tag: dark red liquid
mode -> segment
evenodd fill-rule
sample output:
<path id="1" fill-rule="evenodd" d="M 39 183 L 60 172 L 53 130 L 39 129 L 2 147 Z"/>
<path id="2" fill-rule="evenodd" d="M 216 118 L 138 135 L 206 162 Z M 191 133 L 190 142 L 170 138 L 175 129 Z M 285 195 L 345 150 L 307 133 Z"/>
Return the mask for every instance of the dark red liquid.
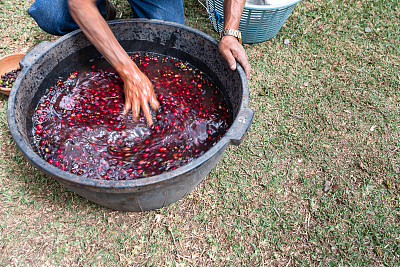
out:
<path id="1" fill-rule="evenodd" d="M 148 127 L 142 114 L 137 122 L 133 121 L 130 113 L 123 115 L 124 100 L 123 83 L 114 70 L 98 68 L 94 65 L 91 71 L 71 74 L 67 79 L 60 79 L 55 86 L 51 87 L 40 100 L 33 116 L 33 142 L 39 153 L 45 160 L 63 170 L 76 174 L 98 179 L 111 179 L 115 180 L 140 178 L 159 174 L 170 169 L 175 169 L 202 155 L 224 135 L 231 123 L 231 115 L 217 87 L 210 81 L 208 77 L 192 66 L 179 60 L 161 55 L 147 53 L 145 54 L 136 53 L 131 57 L 152 82 L 161 107 L 153 112 L 154 126 Z"/>

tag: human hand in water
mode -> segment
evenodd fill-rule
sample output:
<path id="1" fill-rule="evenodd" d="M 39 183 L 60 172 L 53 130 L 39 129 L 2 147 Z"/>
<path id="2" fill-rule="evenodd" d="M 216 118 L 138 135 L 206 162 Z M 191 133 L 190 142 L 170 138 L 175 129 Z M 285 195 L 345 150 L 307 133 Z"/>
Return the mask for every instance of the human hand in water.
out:
<path id="1" fill-rule="evenodd" d="M 142 110 L 147 122 L 149 126 L 152 126 L 153 122 L 151 115 L 150 107 L 155 110 L 159 107 L 159 103 L 157 100 L 152 83 L 144 73 L 140 71 L 134 62 L 132 62 L 132 65 L 125 70 L 119 72 L 124 83 L 125 102 L 124 109 L 125 114 L 131 110 L 132 112 L 132 118 L 136 121 L 139 115 L 140 110 Z"/>

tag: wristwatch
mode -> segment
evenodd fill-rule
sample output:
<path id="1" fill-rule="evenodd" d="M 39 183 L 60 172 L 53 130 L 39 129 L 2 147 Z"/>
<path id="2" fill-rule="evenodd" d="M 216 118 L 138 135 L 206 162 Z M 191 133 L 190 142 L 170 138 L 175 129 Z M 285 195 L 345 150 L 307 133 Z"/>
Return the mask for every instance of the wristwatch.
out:
<path id="1" fill-rule="evenodd" d="M 242 40 L 241 33 L 239 30 L 229 29 L 224 29 L 220 34 L 220 38 L 222 38 L 224 36 L 233 36 L 237 38 L 240 44 L 242 44 Z"/>

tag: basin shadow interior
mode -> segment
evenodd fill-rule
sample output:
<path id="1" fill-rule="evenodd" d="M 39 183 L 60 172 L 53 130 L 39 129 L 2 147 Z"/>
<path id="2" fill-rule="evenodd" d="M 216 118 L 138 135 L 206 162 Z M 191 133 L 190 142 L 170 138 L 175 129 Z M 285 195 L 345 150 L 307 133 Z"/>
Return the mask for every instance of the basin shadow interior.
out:
<path id="1" fill-rule="evenodd" d="M 101 54 L 92 46 L 88 46 L 78 51 L 59 62 L 56 66 L 46 77 L 40 85 L 36 93 L 29 106 L 26 118 L 26 123 L 27 131 L 30 141 L 29 143 L 32 144 L 32 131 L 33 123 L 32 118 L 36 107 L 40 99 L 45 93 L 47 89 L 55 84 L 58 79 L 68 77 L 72 72 L 76 71 L 81 72 L 90 70 L 94 62 L 102 64 L 97 66 L 111 67 L 105 61 Z M 230 101 L 228 101 L 227 95 L 221 83 L 214 73 L 201 61 L 182 51 L 151 42 L 142 40 L 135 40 L 133 41 L 120 41 L 121 44 L 130 55 L 137 52 L 152 52 L 176 58 L 184 62 L 188 62 L 195 67 L 207 75 L 214 84 L 220 89 L 227 107 L 232 110 L 232 106 Z M 32 149 L 36 152 L 36 148 L 32 145 Z"/>
<path id="2" fill-rule="evenodd" d="M 115 84 L 113 76 L 108 81 L 103 78 L 103 85 L 93 85 L 92 89 L 102 88 L 99 92 L 101 101 L 102 95 L 107 103 L 100 104 L 92 102 L 93 108 L 86 110 L 76 106 L 75 112 L 65 106 L 59 107 L 57 96 L 50 101 L 55 101 L 55 111 L 50 107 L 50 116 L 56 115 L 64 120 L 63 126 L 52 122 L 59 121 L 54 118 L 46 121 L 43 117 L 38 121 L 38 114 L 36 113 L 32 132 L 34 141 L 33 150 L 51 164 L 72 173 L 94 179 L 116 180 L 133 179 L 141 179 L 181 167 L 201 155 L 216 143 L 231 125 L 231 108 L 225 98 L 221 98 L 221 91 L 212 81 L 208 87 L 210 78 L 187 61 L 182 61 L 174 57 L 157 53 L 136 51 L 135 56 L 140 56 L 140 62 L 134 60 L 139 66 L 143 56 L 150 62 L 150 69 L 144 70 L 154 82 L 155 92 L 161 96 L 175 95 L 178 99 L 182 98 L 188 110 L 179 112 L 183 106 L 178 107 L 176 102 L 169 104 L 168 100 L 160 101 L 161 107 L 153 113 L 155 127 L 145 127 L 145 123 L 141 122 L 134 123 L 128 114 L 120 125 L 121 117 L 112 110 L 113 105 L 117 100 L 109 100 L 113 91 L 112 87 L 104 89 L 104 84 Z M 116 73 L 103 57 L 97 59 L 88 60 L 90 64 L 85 63 L 82 73 L 99 70 L 110 70 L 112 76 Z M 168 78 L 166 71 L 169 67 L 173 72 L 172 77 L 180 77 L 179 84 L 172 84 L 158 88 L 164 82 L 156 82 Z M 78 93 L 81 104 L 90 102 L 82 93 L 86 95 L 91 93 L 78 91 L 70 92 L 68 88 L 62 89 L 64 85 L 54 91 L 66 91 L 67 98 Z M 49 131 L 53 129 L 57 132 L 50 135 L 50 144 L 41 133 L 42 126 Z M 84 119 L 88 111 L 94 119 L 88 124 L 85 118 L 81 124 L 81 114 L 75 114 L 82 111 Z M 86 131 L 92 127 L 98 129 L 99 120 L 106 124 L 99 126 L 103 133 L 96 132 L 92 134 Z M 202 110 L 208 112 L 209 108 L 215 111 L 202 117 Z M 123 131 L 129 135 L 117 140 L 119 135 L 123 135 Z M 227 118 L 220 113 L 227 108 Z M 202 92 L 203 103 L 197 97 Z M 111 113 L 103 109 L 110 105 Z M 197 85 L 199 77 L 203 77 L 201 84 Z M 183 120 L 182 114 L 186 114 L 187 123 Z M 189 112 L 189 102 L 194 104 Z M 144 63 L 142 68 L 146 68 L 149 63 Z M 198 120 L 197 127 L 191 124 Z M 154 58 L 161 58 L 155 64 Z M 181 89 L 186 91 L 180 97 Z M 171 118 L 174 109 L 177 114 Z M 137 141 L 132 140 L 133 136 L 137 136 Z M 140 137 L 143 130 L 147 133 Z M 214 98 L 223 103 L 214 102 Z M 206 128 L 209 135 L 205 137 Z M 66 81 L 64 76 L 59 80 Z M 184 70 L 179 69 L 181 63 Z M 196 88 L 204 88 L 201 92 Z M 167 62 L 161 59 L 167 57 Z M 94 79 L 93 74 L 87 74 Z M 44 105 L 43 97 L 40 103 Z M 72 89 L 76 86 L 72 83 Z M 119 104 L 118 109 L 123 108 Z M 78 115 L 76 121 L 74 115 Z M 178 109 L 173 108 L 176 104 Z M 186 64 L 190 70 L 186 69 Z M 96 146 L 94 151 L 92 146 Z M 182 80 L 184 85 L 182 89 Z"/>

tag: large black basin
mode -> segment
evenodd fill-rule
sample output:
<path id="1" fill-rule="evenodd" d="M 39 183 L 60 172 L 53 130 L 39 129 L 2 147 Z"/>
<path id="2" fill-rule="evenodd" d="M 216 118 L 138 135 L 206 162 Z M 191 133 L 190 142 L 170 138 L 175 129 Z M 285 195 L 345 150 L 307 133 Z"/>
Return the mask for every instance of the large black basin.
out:
<path id="1" fill-rule="evenodd" d="M 243 69 L 239 65 L 236 71 L 230 70 L 218 51 L 218 43 L 211 37 L 197 30 L 178 24 L 154 20 L 135 19 L 111 22 L 110 26 L 125 50 L 129 52 L 140 51 L 150 51 L 176 57 L 189 62 L 210 76 L 214 81 L 218 83 L 233 111 L 233 124 L 219 142 L 203 155 L 186 165 L 174 170 L 159 175 L 141 179 L 116 181 L 108 180 L 97 180 L 75 175 L 61 170 L 48 163 L 35 153 L 31 145 L 30 134 L 32 123 L 32 112 L 46 88 L 54 84 L 60 76 L 65 76 L 75 70 L 86 68 L 90 65 L 90 59 L 101 57 L 80 30 L 71 33 L 53 42 L 43 42 L 36 47 L 22 59 L 20 63 L 22 70 L 9 97 L 7 115 L 9 127 L 14 140 L 29 161 L 39 169 L 55 179 L 69 189 L 86 198 L 100 205 L 113 209 L 131 211 L 141 211 L 159 208 L 170 204 L 180 199 L 193 190 L 205 177 L 220 159 L 229 144 L 239 145 L 250 125 L 254 114 L 253 110 L 248 108 L 248 83 Z"/>

